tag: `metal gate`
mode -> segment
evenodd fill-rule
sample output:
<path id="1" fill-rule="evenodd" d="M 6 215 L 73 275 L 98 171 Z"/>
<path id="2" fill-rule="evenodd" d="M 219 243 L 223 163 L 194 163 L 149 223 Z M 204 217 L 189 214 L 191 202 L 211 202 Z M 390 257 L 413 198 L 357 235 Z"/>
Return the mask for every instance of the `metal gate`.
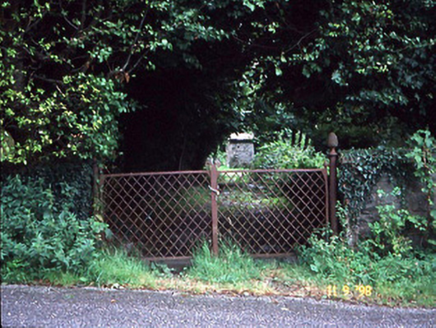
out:
<path id="1" fill-rule="evenodd" d="M 208 171 L 193 171 L 101 175 L 103 212 L 104 219 L 119 243 L 132 245 L 148 259 L 190 258 L 197 246 L 204 242 L 209 243 L 212 251 L 217 254 L 220 241 L 232 242 L 251 254 L 257 256 L 276 256 L 292 253 L 296 245 L 305 244 L 314 229 L 324 226 L 328 223 L 329 211 L 327 169 L 277 170 L 249 170 L 219 171 L 212 165 Z"/>

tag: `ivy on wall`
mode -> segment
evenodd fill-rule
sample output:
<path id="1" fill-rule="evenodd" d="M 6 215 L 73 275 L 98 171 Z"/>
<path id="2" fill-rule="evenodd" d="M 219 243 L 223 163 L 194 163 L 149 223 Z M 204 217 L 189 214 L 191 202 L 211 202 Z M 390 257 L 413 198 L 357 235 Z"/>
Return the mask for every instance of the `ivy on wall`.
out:
<path id="1" fill-rule="evenodd" d="M 401 186 L 404 186 L 410 176 L 412 176 L 414 170 L 411 162 L 405 157 L 406 149 L 378 147 L 373 149 L 348 150 L 341 153 L 338 181 L 339 191 L 339 195 L 348 210 L 348 217 L 351 227 L 356 226 L 359 215 L 369 200 L 373 189 L 382 176 L 386 176 L 392 181 L 394 181 Z"/>
<path id="2" fill-rule="evenodd" d="M 383 176 L 387 176 L 391 183 L 405 190 L 409 182 L 419 182 L 422 192 L 426 195 L 427 203 L 427 210 L 425 230 L 426 240 L 431 244 L 436 245 L 436 241 L 432 237 L 436 229 L 436 210 L 434 201 L 436 190 L 436 140 L 428 130 L 419 130 L 410 138 L 407 149 L 403 148 L 389 148 L 379 147 L 374 149 L 354 150 L 345 151 L 341 154 L 339 176 L 339 194 L 346 207 L 347 223 L 351 233 L 355 234 L 359 224 L 359 215 L 366 206 L 377 183 Z M 399 200 L 405 202 L 404 198 Z"/>

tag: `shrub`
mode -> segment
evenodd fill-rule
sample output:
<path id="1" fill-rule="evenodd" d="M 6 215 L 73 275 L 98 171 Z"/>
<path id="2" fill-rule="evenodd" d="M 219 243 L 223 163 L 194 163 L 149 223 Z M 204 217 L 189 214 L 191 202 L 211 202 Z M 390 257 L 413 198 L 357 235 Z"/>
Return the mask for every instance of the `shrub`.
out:
<path id="1" fill-rule="evenodd" d="M 348 245 L 348 239 L 344 231 L 338 236 L 331 236 L 331 231 L 325 230 L 311 236 L 309 240 L 310 247 L 300 247 L 300 259 L 314 272 L 325 278 L 339 283 L 374 284 L 381 282 L 400 282 L 404 280 L 410 280 L 416 277 L 435 277 L 435 268 L 434 255 L 413 248 L 413 244 L 406 234 L 407 228 L 423 229 L 425 218 L 411 215 L 407 210 L 397 208 L 390 204 L 378 206 L 380 220 L 369 224 L 372 234 L 360 242 L 357 248 L 353 248 Z M 345 213 L 342 208 L 337 213 Z M 393 193 L 398 192 L 394 189 Z"/>
<path id="2" fill-rule="evenodd" d="M 386 204 L 377 207 L 379 215 L 379 219 L 368 224 L 372 233 L 371 238 L 366 241 L 373 246 L 373 251 L 377 253 L 381 256 L 392 254 L 401 256 L 410 254 L 413 250 L 412 241 L 407 235 L 407 230 L 413 228 L 421 231 L 425 231 L 425 224 L 426 218 L 421 216 L 413 215 L 406 209 L 397 208 L 395 204 Z M 384 198 L 391 196 L 399 197 L 401 193 L 401 189 L 397 187 L 389 194 L 387 194 L 380 190 L 378 191 L 379 197 Z"/>
<path id="3" fill-rule="evenodd" d="M 413 148 L 405 156 L 412 159 L 416 170 L 415 170 L 414 175 L 420 180 L 422 187 L 421 191 L 427 195 L 427 202 L 428 218 L 426 228 L 428 243 L 432 245 L 435 249 L 436 244 L 436 240 L 432 239 L 430 236 L 436 232 L 436 205 L 434 201 L 436 190 L 436 182 L 435 178 L 436 174 L 436 139 L 431 134 L 429 130 L 418 130 L 411 138 L 408 145 Z"/>
<path id="4" fill-rule="evenodd" d="M 286 130 L 279 134 L 277 140 L 273 141 L 262 146 L 258 150 L 253 165 L 258 168 L 267 169 L 288 169 L 311 168 L 322 168 L 326 159 L 325 155 L 315 151 L 315 148 L 311 145 L 311 141 L 307 138 L 305 134 L 300 132 L 296 133 L 294 138 L 290 137 L 292 131 Z"/>
<path id="5" fill-rule="evenodd" d="M 299 251 L 299 258 L 302 263 L 306 265 L 314 272 L 322 277 L 334 282 L 353 283 L 360 283 L 367 284 L 374 281 L 374 277 L 367 272 L 371 270 L 371 259 L 368 253 L 354 250 L 347 245 L 346 240 L 343 235 L 338 237 L 334 236 L 329 240 L 326 240 L 325 233 L 320 235 L 312 235 L 309 239 L 310 247 L 301 247 Z"/>
<path id="6" fill-rule="evenodd" d="M 55 186 L 47 187 L 43 179 L 26 179 L 17 175 L 7 177 L 2 181 L 1 200 L 1 244 L 2 244 L 0 257 L 3 279 L 13 279 L 13 275 L 18 271 L 25 272 L 31 275 L 39 276 L 41 272 L 49 270 L 68 270 L 77 272 L 86 268 L 95 257 L 97 236 L 104 228 L 105 224 L 92 219 L 80 220 L 71 210 L 74 206 L 73 202 L 74 190 L 66 184 L 61 183 Z M 58 188 L 58 192 L 62 193 L 64 201 L 60 203 L 55 201 L 53 188 Z"/>

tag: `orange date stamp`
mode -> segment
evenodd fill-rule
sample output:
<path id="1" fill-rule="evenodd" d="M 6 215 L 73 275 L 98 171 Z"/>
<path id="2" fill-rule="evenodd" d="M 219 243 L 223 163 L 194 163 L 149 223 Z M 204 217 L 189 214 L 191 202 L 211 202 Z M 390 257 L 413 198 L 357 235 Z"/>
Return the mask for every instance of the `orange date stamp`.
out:
<path id="1" fill-rule="evenodd" d="M 362 297 L 369 297 L 372 295 L 373 291 L 373 287 L 369 285 L 353 285 L 355 286 L 343 285 L 340 289 L 340 286 L 334 285 L 329 285 L 328 284 L 326 293 L 328 297 L 346 296 L 350 296 L 355 295 Z"/>

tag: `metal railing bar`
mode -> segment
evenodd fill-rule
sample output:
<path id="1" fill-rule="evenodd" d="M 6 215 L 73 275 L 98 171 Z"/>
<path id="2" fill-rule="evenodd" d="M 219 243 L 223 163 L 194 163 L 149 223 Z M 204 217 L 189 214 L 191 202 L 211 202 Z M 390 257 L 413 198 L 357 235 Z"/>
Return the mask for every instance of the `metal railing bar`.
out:
<path id="1" fill-rule="evenodd" d="M 154 172 L 142 172 L 120 173 L 115 173 L 103 174 L 101 175 L 107 178 L 112 177 L 110 178 L 119 177 L 142 176 L 152 176 L 173 175 L 179 175 L 200 174 L 206 174 L 210 173 L 206 170 L 197 170 L 193 171 L 176 171 Z"/>

